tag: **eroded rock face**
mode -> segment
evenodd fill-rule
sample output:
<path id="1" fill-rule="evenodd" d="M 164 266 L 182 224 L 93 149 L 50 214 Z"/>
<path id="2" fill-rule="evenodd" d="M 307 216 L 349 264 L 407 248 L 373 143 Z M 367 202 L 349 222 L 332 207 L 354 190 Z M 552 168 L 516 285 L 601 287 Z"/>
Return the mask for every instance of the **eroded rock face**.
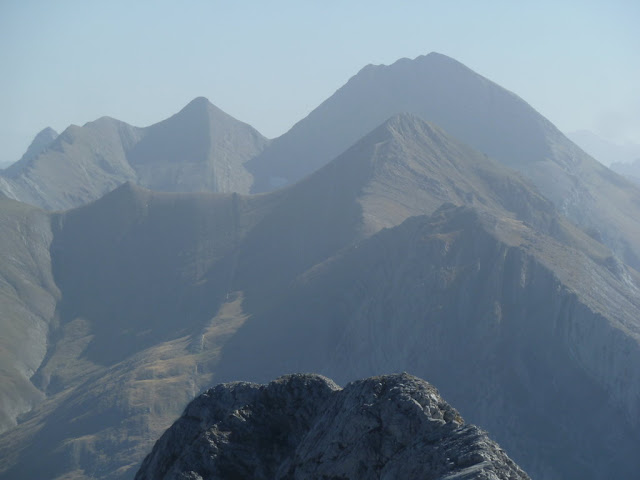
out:
<path id="1" fill-rule="evenodd" d="M 329 478 L 336 479 L 377 478 L 384 479 L 407 478 L 437 479 L 442 478 L 471 479 L 525 479 L 529 478 L 484 432 L 472 425 L 466 425 L 456 410 L 444 401 L 435 388 L 423 380 L 404 373 L 370 378 L 350 383 L 343 390 L 326 377 L 308 374 L 295 374 L 282 377 L 266 385 L 241 382 L 217 385 L 191 402 L 180 419 L 161 437 L 137 474 L 135 479 L 233 479 L 238 478 L 277 479 Z"/>

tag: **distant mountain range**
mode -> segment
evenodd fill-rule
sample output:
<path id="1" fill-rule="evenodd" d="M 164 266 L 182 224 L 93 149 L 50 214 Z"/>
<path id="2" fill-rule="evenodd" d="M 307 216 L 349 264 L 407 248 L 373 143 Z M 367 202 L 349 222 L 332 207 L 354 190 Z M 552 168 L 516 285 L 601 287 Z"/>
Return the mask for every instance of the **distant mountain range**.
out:
<path id="1" fill-rule="evenodd" d="M 622 175 L 626 177 L 633 182 L 640 185 L 640 158 L 630 163 L 614 163 L 611 165 L 611 169 Z"/>
<path id="2" fill-rule="evenodd" d="M 582 130 L 566 134 L 568 137 L 592 156 L 617 173 L 640 186 L 640 145 L 629 143 L 622 145 L 611 142 L 603 139 L 592 132 Z"/>
<path id="3" fill-rule="evenodd" d="M 605 165 L 610 167 L 614 164 L 628 164 L 640 159 L 640 146 L 632 143 L 622 144 L 618 144 L 604 139 L 591 131 L 585 130 L 579 130 L 565 134 L 586 152 Z"/>
<path id="4" fill-rule="evenodd" d="M 413 60 L 403 59 L 389 66 L 366 66 L 338 91 L 282 136 L 270 143 L 253 129 L 225 114 L 202 98 L 196 99 L 175 116 L 145 129 L 136 128 L 112 119 L 103 118 L 82 127 L 70 127 L 36 157 L 28 156 L 1 174 L 0 188 L 7 196 L 51 210 L 71 208 L 96 199 L 126 181 L 157 191 L 265 192 L 295 182 L 327 163 L 393 115 L 408 112 L 434 123 L 473 148 L 522 173 L 566 216 L 606 244 L 628 264 L 640 270 L 640 220 L 636 214 L 640 194 L 637 189 L 588 156 L 546 119 L 520 98 L 445 55 L 433 53 Z"/>
<path id="5" fill-rule="evenodd" d="M 96 199 L 127 181 L 159 191 L 199 191 L 248 193 L 252 183 L 252 177 L 244 168 L 244 163 L 262 150 L 268 141 L 253 128 L 232 118 L 202 98 L 197 98 L 175 115 L 168 119 L 146 128 L 137 128 L 112 118 L 104 117 L 80 127 L 71 126 L 58 136 L 49 128 L 38 134 L 22 159 L 3 171 L 0 180 L 0 190 L 9 197 L 50 210 L 61 210 L 80 206 Z"/>
<path id="6" fill-rule="evenodd" d="M 640 427 L 640 190 L 581 151 L 525 102 L 446 56 L 432 54 L 386 66 L 369 66 L 283 136 L 271 141 L 199 98 L 165 122 L 140 130 L 109 118 L 68 129 L 42 149 L 40 144 L 2 175 L 4 195 L 0 195 L 0 320 L 1 478 L 131 479 L 156 441 L 192 398 L 215 383 L 243 380 L 263 383 L 290 372 L 319 372 L 343 384 L 359 378 L 404 371 L 430 380 L 470 421 L 486 429 L 533 478 L 633 478 L 640 466 L 636 453 Z M 47 212 L 24 201 L 54 210 L 78 205 L 66 211 Z"/>

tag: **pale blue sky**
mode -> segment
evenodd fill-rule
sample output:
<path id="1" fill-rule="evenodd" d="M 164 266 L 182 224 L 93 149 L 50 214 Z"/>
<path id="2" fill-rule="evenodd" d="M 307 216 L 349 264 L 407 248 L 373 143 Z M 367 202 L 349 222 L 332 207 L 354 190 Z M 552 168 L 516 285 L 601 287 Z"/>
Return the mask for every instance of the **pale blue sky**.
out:
<path id="1" fill-rule="evenodd" d="M 106 114 L 137 126 L 146 126 L 172 115 L 197 96 L 206 96 L 213 104 L 272 138 L 285 132 L 368 63 L 389 64 L 402 57 L 411 58 L 434 51 L 450 56 L 517 94 L 563 130 L 589 129 L 609 139 L 640 141 L 640 3 L 636 0 L 572 1 L 374 1 L 144 1 L 0 0 L 0 161 L 18 160 L 36 133 L 48 125 L 60 132 L 70 124 L 81 125 Z"/>

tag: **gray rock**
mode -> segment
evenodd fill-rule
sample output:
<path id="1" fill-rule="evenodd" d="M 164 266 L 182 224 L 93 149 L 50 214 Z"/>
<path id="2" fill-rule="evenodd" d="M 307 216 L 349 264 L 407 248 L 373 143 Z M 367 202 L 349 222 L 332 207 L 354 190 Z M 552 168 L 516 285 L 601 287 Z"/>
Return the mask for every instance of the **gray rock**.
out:
<path id="1" fill-rule="evenodd" d="M 266 385 L 239 382 L 219 385 L 207 391 L 189 405 L 182 416 L 160 439 L 136 476 L 137 480 L 154 479 L 252 478 L 257 479 L 349 478 L 496 479 L 525 479 L 529 478 L 484 432 L 472 425 L 466 425 L 456 410 L 443 400 L 436 389 L 425 381 L 404 373 L 370 378 L 354 382 L 341 389 L 332 381 L 319 375 L 295 374 L 282 377 Z"/>

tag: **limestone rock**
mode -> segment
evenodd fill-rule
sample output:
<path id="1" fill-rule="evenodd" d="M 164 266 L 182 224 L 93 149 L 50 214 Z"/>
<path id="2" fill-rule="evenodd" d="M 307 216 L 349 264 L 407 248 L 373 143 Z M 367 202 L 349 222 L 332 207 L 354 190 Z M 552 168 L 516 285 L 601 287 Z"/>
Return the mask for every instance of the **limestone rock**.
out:
<path id="1" fill-rule="evenodd" d="M 241 382 L 218 385 L 195 399 L 186 409 L 183 415 L 161 438 L 143 464 L 135 479 L 228 479 L 239 478 L 272 479 L 336 478 L 511 479 L 526 479 L 530 478 L 482 431 L 473 425 L 466 425 L 456 410 L 443 400 L 436 389 L 425 381 L 404 373 L 370 378 L 350 383 L 343 390 L 326 377 L 309 374 L 286 375 L 266 385 Z"/>

